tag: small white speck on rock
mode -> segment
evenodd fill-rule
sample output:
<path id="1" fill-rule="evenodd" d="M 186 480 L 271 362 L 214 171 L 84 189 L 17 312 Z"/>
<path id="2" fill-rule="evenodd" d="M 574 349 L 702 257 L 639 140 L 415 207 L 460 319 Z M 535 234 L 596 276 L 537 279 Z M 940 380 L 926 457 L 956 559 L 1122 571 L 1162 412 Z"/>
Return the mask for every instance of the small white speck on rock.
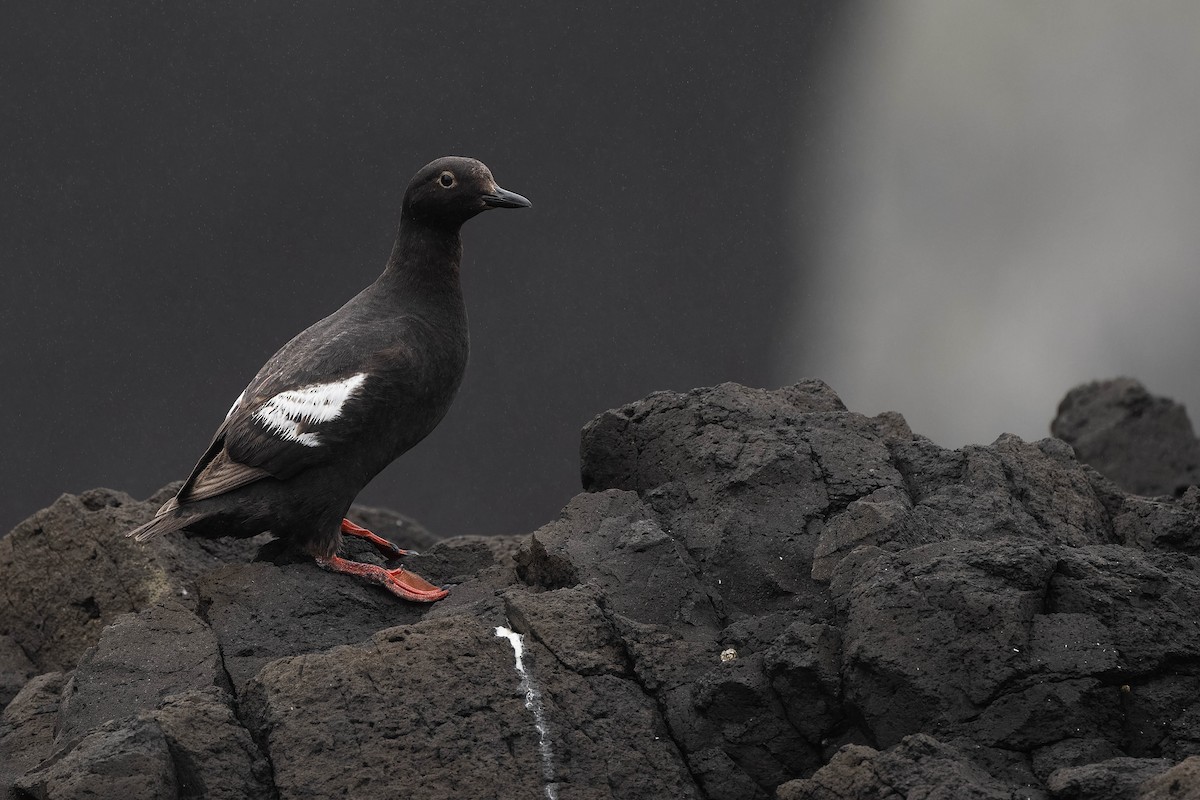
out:
<path id="1" fill-rule="evenodd" d="M 720 659 L 724 664 L 735 660 L 739 657 L 735 648 L 727 648 L 720 653 Z"/>

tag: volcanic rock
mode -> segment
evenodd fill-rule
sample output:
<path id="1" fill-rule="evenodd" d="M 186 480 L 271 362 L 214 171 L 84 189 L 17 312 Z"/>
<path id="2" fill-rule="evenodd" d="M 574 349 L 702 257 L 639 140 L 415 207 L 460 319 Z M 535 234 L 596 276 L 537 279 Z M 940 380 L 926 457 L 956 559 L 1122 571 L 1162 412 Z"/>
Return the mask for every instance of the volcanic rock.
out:
<path id="1" fill-rule="evenodd" d="M 1153 395 L 1139 382 L 1129 377 L 1085 384 L 1072 389 L 1060 404 L 1051 428 L 1053 435 L 1071 444 L 1082 462 L 1089 464 L 1129 492 L 1142 495 L 1181 495 L 1188 487 L 1200 484 L 1200 445 L 1184 406 L 1166 398 Z"/>
<path id="2" fill-rule="evenodd" d="M 121 536 L 157 507 L 104 489 L 62 498 L 0 541 L 0 673 L 16 693 L 0 721 L 0 780 L 20 797 L 319 797 L 806 798 L 826 800 L 866 797 L 1045 798 L 1183 797 L 1200 787 L 1200 489 L 1134 494 L 1086 465 L 1058 438 L 1029 443 L 1005 434 L 991 444 L 947 450 L 912 432 L 897 413 L 868 417 L 848 411 L 828 386 L 812 380 L 773 392 L 729 384 L 683 393 L 662 392 L 599 416 L 582 431 L 581 474 L 585 489 L 555 519 L 528 536 L 440 540 L 381 510 L 367 522 L 423 552 L 405 561 L 433 581 L 455 584 L 450 598 L 432 605 L 402 603 L 377 587 L 326 572 L 268 540 L 212 541 L 177 534 L 134 547 Z M 1090 430 L 1078 419 L 1070 428 L 1078 449 Z"/>

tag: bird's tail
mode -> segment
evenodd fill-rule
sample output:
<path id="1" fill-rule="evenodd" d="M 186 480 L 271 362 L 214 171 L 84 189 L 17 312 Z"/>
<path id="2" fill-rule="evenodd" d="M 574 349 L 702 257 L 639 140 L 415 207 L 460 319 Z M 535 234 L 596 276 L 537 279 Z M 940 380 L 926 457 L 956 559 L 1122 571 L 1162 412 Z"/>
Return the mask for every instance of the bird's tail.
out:
<path id="1" fill-rule="evenodd" d="M 202 516 L 191 515 L 181 512 L 179 503 L 173 498 L 160 508 L 155 517 L 145 524 L 126 533 L 126 537 L 132 537 L 138 541 L 145 541 L 153 537 L 179 530 L 199 520 Z"/>

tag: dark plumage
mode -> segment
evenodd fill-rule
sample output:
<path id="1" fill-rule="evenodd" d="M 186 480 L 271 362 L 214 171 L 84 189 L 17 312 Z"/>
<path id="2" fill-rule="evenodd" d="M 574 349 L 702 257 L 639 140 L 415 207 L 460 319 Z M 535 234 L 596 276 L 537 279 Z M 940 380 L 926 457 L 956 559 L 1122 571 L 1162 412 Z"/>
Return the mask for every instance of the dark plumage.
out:
<path id="1" fill-rule="evenodd" d="M 485 164 L 469 158 L 444 157 L 423 167 L 406 189 L 397 239 L 383 275 L 334 313 L 301 332 L 270 358 L 235 402 L 206 451 L 177 494 L 149 522 L 127 534 L 141 540 L 183 528 L 207 535 L 251 536 L 269 530 L 314 556 L 324 568 L 364 576 L 411 600 L 436 600 L 446 594 L 412 573 L 348 561 L 335 556 L 342 533 L 363 536 L 394 557 L 404 551 L 342 519 L 356 495 L 382 469 L 430 433 L 446 413 L 459 387 L 468 356 L 467 320 L 460 286 L 461 224 L 486 209 L 529 207 L 527 199 L 499 188 Z"/>

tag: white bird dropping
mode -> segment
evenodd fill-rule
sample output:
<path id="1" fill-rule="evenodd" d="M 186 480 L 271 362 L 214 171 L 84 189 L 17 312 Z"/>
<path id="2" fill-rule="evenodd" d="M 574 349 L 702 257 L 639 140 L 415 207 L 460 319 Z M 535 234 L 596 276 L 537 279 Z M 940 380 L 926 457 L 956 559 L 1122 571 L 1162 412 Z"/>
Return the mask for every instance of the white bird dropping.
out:
<path id="1" fill-rule="evenodd" d="M 496 637 L 508 638 L 514 652 L 515 669 L 520 678 L 519 689 L 523 691 L 525 698 L 525 706 L 533 714 L 535 728 L 539 737 L 539 750 L 541 757 L 546 800 L 558 800 L 557 784 L 554 780 L 553 754 L 549 728 L 547 724 L 541 694 L 532 677 L 525 667 L 523 659 L 523 636 L 504 626 L 498 626 L 494 629 Z"/>

